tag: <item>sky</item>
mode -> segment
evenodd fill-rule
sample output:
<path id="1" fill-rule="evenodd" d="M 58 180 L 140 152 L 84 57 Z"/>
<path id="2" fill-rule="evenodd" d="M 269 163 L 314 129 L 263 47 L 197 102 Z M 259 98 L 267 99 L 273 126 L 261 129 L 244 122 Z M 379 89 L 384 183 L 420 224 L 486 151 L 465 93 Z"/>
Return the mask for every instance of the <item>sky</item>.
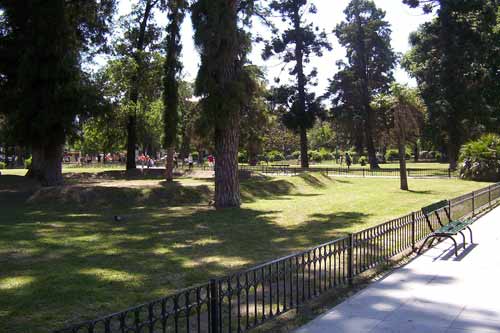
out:
<path id="1" fill-rule="evenodd" d="M 343 12 L 350 0 L 312 0 L 318 10 L 317 14 L 310 17 L 315 25 L 329 33 L 329 39 L 333 48 L 331 52 L 325 51 L 322 58 L 313 58 L 310 64 L 318 69 L 318 86 L 314 89 L 317 94 L 323 94 L 328 86 L 328 80 L 332 78 L 337 70 L 336 61 L 345 58 L 345 50 L 339 45 L 335 36 L 332 32 L 336 25 L 346 18 Z M 386 19 L 392 26 L 392 48 L 399 53 L 404 53 L 410 49 L 408 41 L 409 34 L 417 29 L 419 25 L 431 19 L 433 14 L 425 15 L 418 9 L 412 9 L 402 3 L 402 0 L 374 0 L 375 4 L 386 12 Z M 183 45 L 182 62 L 184 66 L 183 73 L 184 79 L 191 81 L 196 77 L 199 64 L 199 57 L 193 42 L 193 31 L 190 19 L 187 16 L 182 27 L 181 36 Z M 254 45 L 252 52 L 249 57 L 250 61 L 264 69 L 268 81 L 272 83 L 275 77 L 279 76 L 282 81 L 289 79 L 286 73 L 280 75 L 282 66 L 280 60 L 272 58 L 266 61 L 262 60 L 261 55 L 262 45 Z M 397 82 L 415 86 L 415 82 L 403 69 L 399 68 L 394 72 Z M 128 14 L 132 5 L 137 0 L 120 0 L 119 15 L 124 15 Z M 269 31 L 260 24 L 256 23 L 251 33 L 269 36 Z M 162 26 L 166 25 L 165 15 L 156 13 L 156 21 Z"/>

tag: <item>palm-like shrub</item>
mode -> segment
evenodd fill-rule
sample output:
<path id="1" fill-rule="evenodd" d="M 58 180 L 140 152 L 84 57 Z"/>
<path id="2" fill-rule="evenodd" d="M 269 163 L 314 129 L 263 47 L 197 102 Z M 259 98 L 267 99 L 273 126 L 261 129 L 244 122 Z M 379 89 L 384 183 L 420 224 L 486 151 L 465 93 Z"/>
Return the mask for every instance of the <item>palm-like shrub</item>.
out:
<path id="1" fill-rule="evenodd" d="M 486 134 L 477 140 L 468 142 L 468 143 L 462 146 L 460 153 L 460 163 L 461 161 L 460 173 L 462 178 L 483 181 L 498 181 L 500 178 L 500 136 L 495 134 Z"/>

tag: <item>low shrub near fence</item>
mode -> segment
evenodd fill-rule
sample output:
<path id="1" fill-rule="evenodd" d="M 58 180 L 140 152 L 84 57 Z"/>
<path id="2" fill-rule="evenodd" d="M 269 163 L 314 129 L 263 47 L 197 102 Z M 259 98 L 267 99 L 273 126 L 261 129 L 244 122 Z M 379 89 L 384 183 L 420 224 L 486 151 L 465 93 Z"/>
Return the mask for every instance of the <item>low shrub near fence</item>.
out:
<path id="1" fill-rule="evenodd" d="M 361 274 L 388 262 L 391 257 L 412 251 L 430 232 L 422 213 L 418 211 L 306 250 L 302 252 L 283 257 L 221 278 L 213 279 L 203 284 L 186 289 L 175 294 L 110 315 L 56 331 L 60 333 L 94 333 L 127 332 L 131 333 L 152 332 L 244 332 L 261 324 L 329 290 L 352 284 L 354 279 Z M 449 200 L 449 208 L 454 219 L 476 214 L 492 208 L 500 199 L 500 183 Z M 431 222 L 436 228 L 439 224 L 436 217 L 431 215 Z"/>

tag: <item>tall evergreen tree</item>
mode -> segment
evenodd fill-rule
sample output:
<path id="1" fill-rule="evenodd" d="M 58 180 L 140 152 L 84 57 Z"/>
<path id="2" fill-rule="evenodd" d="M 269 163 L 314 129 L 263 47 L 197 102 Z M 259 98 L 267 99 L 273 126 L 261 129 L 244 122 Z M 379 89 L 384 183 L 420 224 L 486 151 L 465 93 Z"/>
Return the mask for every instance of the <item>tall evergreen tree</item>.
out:
<path id="1" fill-rule="evenodd" d="M 240 195 L 238 173 L 238 162 L 237 158 L 240 134 L 240 111 L 247 98 L 245 86 L 246 74 L 243 69 L 251 44 L 249 35 L 240 24 L 248 22 L 248 16 L 252 8 L 252 1 L 236 0 L 197 0 L 192 6 L 192 19 L 195 32 L 195 43 L 200 53 L 201 59 L 201 64 L 196 81 L 195 93 L 202 97 L 201 103 L 206 117 L 214 127 L 214 136 L 216 160 L 215 169 L 215 204 L 217 208 L 232 207 L 240 206 Z"/>
<path id="2" fill-rule="evenodd" d="M 421 6 L 426 12 L 436 10 L 437 18 L 423 25 L 409 38 L 413 48 L 406 56 L 402 65 L 416 78 L 429 111 L 429 125 L 437 144 L 442 142 L 446 145 L 447 156 L 452 169 L 456 169 L 459 150 L 462 144 L 471 138 L 478 136 L 484 131 L 497 129 L 500 114 L 499 95 L 500 64 L 498 53 L 500 49 L 500 36 L 495 28 L 498 23 L 499 2 L 495 0 L 405 0 L 404 2 L 413 7 Z"/>
<path id="3" fill-rule="evenodd" d="M 287 106 L 288 110 L 283 119 L 285 126 L 299 133 L 301 145 L 301 166 L 305 168 L 309 167 L 308 153 L 307 130 L 313 126 L 315 118 L 320 109 L 319 104 L 313 93 L 308 93 L 308 85 L 312 84 L 317 74 L 316 68 L 306 74 L 305 64 L 309 63 L 312 55 L 322 56 L 323 49 L 332 50 L 325 32 L 317 32 L 318 28 L 306 20 L 307 13 L 314 14 L 318 11 L 311 0 L 274 0 L 270 2 L 270 9 L 279 15 L 288 26 L 280 35 L 275 31 L 275 36 L 266 46 L 263 53 L 263 58 L 267 59 L 273 55 L 279 55 L 284 62 L 293 64 L 289 74 L 296 77 L 296 84 L 280 92 L 289 91 L 289 96 L 281 96 L 280 102 Z"/>
<path id="4" fill-rule="evenodd" d="M 166 54 L 163 99 L 164 97 L 164 145 L 167 149 L 166 174 L 167 181 L 173 181 L 173 171 L 174 165 L 173 160 L 177 138 L 179 115 L 179 74 L 182 69 L 182 65 L 179 60 L 180 54 L 182 47 L 180 39 L 180 30 L 188 3 L 184 0 L 169 0 L 167 4 L 169 12 L 168 16 L 169 22 L 167 27 Z"/>
<path id="5" fill-rule="evenodd" d="M 366 147 L 371 168 L 379 168 L 376 156 L 375 140 L 376 115 L 370 104 L 374 96 L 387 90 L 393 79 L 393 71 L 397 58 L 395 53 L 391 47 L 391 31 L 389 23 L 385 19 L 385 12 L 375 6 L 374 2 L 369 0 L 352 0 L 345 10 L 346 20 L 338 25 L 335 31 L 340 43 L 347 50 L 347 62 L 338 61 L 339 71 L 332 80 L 329 93 L 334 96 L 334 110 L 338 113 L 343 113 L 341 117 L 349 119 L 358 133 L 363 133 L 362 137 L 358 137 L 356 141 L 359 149 L 361 145 Z"/>
<path id="6" fill-rule="evenodd" d="M 128 115 L 127 130 L 127 155 L 126 170 L 136 169 L 137 124 L 137 115 L 140 102 L 141 92 L 141 85 L 144 80 L 144 73 L 149 55 L 147 51 L 151 51 L 159 47 L 158 42 L 160 35 L 160 31 L 158 27 L 151 23 L 154 9 L 163 3 L 159 0 L 139 0 L 137 4 L 133 7 L 132 13 L 122 21 L 124 31 L 124 35 L 116 47 L 118 55 L 124 57 L 130 57 L 134 63 L 132 68 L 133 72 L 130 78 L 130 89 L 128 92 L 128 97 L 130 105 L 130 114 Z"/>
<path id="7" fill-rule="evenodd" d="M 1 0 L 0 39 L 0 112 L 5 114 L 10 129 L 15 133 L 19 143 L 31 147 L 33 156 L 32 165 L 29 175 L 39 180 L 45 185 L 57 185 L 63 182 L 61 164 L 63 147 L 69 135 L 73 133 L 77 118 L 98 108 L 103 100 L 97 99 L 98 94 L 89 77 L 81 70 L 82 54 L 88 54 L 105 44 L 109 26 L 115 7 L 115 0 L 68 1 L 64 0 L 21 0 L 15 1 Z"/>

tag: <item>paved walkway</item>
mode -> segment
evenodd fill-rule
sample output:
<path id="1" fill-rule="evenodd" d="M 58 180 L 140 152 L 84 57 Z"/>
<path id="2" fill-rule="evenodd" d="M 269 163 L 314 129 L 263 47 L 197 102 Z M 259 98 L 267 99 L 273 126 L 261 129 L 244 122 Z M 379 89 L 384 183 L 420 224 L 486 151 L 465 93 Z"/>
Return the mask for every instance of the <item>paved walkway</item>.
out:
<path id="1" fill-rule="evenodd" d="M 473 227 L 475 245 L 469 245 L 456 259 L 453 254 L 450 240 L 445 241 L 368 287 L 308 324 L 298 329 L 294 333 L 318 333 L 323 332 L 370 333 L 411 332 L 434 333 L 440 332 L 459 333 L 469 332 L 473 333 L 500 332 L 500 208 L 497 208 L 476 222 Z"/>

